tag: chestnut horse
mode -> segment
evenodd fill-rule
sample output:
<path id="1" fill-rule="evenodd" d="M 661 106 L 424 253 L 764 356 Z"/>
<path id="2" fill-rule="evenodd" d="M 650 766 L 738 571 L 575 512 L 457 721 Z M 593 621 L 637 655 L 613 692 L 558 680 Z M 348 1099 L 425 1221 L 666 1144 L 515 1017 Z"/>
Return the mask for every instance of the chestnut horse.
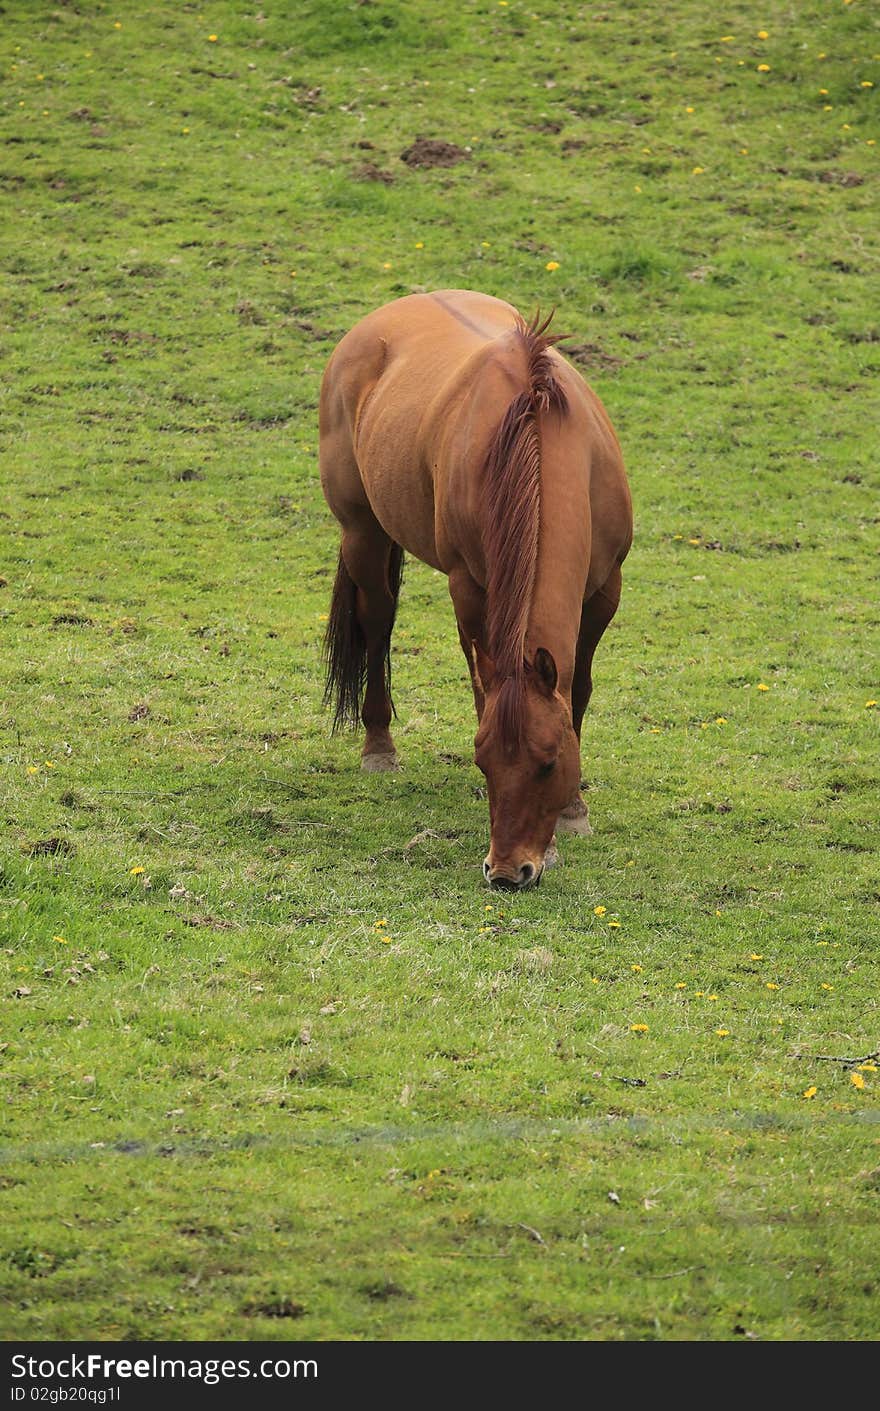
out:
<path id="1" fill-rule="evenodd" d="M 325 644 L 328 667 L 326 700 L 335 699 L 335 727 L 363 722 L 366 732 L 361 765 L 366 770 L 394 769 L 398 760 L 391 735 L 390 644 L 405 551 L 446 574 L 479 717 L 474 760 L 486 778 L 492 836 L 483 874 L 491 884 L 516 890 L 539 882 L 556 830 L 591 832 L 580 788 L 580 731 L 590 693 L 593 652 L 618 607 L 622 564 L 632 541 L 631 503 L 617 437 L 597 396 L 555 347 L 548 321 L 527 323 L 510 304 L 479 293 L 455 290 L 405 296 L 369 314 L 338 343 L 324 374 L 320 405 L 320 467 L 324 494 L 343 531 Z"/>

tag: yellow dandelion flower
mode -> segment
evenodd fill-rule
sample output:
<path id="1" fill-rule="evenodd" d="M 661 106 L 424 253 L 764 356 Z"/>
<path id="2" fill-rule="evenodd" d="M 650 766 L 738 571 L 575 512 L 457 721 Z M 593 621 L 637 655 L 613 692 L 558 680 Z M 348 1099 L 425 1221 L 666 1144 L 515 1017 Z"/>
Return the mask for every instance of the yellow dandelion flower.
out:
<path id="1" fill-rule="evenodd" d="M 676 982 L 674 988 L 677 990 L 682 990 L 687 987 L 685 982 Z"/>
<path id="2" fill-rule="evenodd" d="M 392 937 L 388 934 L 383 932 L 379 936 L 381 943 L 388 945 L 391 943 Z"/>
<path id="3" fill-rule="evenodd" d="M 767 63 L 757 65 L 757 71 L 760 72 L 765 73 L 770 71 L 770 67 Z"/>
<path id="4" fill-rule="evenodd" d="M 864 80 L 860 82 L 860 87 L 865 88 L 872 88 L 874 85 L 872 81 Z"/>
<path id="5" fill-rule="evenodd" d="M 872 1061 L 866 1061 L 866 1062 L 858 1065 L 857 1071 L 862 1072 L 878 1072 L 878 1065 Z"/>
<path id="6" fill-rule="evenodd" d="M 842 130 L 847 131 L 851 130 L 851 125 L 847 123 L 843 123 L 845 124 L 842 124 Z"/>
<path id="7" fill-rule="evenodd" d="M 550 272 L 553 272 L 560 267 L 560 262 L 553 260 L 546 262 L 545 269 Z"/>
<path id="8" fill-rule="evenodd" d="M 693 106 L 688 106 L 685 111 L 689 114 L 693 114 L 695 110 Z"/>
<path id="9" fill-rule="evenodd" d="M 392 262 L 384 262 L 382 266 L 383 270 L 389 270 L 393 267 Z"/>
<path id="10" fill-rule="evenodd" d="M 767 990 L 775 991 L 779 989 L 779 985 L 776 983 L 771 981 L 765 982 Z"/>
<path id="11" fill-rule="evenodd" d="M 218 37 L 215 33 L 208 36 L 208 41 L 214 43 L 218 41 Z"/>
<path id="12" fill-rule="evenodd" d="M 37 774 L 39 771 L 39 766 L 33 765 L 27 766 L 27 773 L 32 776 Z"/>
<path id="13" fill-rule="evenodd" d="M 491 248 L 491 242 L 484 240 L 480 242 L 482 248 Z"/>
<path id="14" fill-rule="evenodd" d="M 764 957 L 762 953 L 754 953 L 754 952 L 750 954 L 749 960 L 754 961 L 761 961 Z"/>
<path id="15" fill-rule="evenodd" d="M 834 987 L 833 985 L 826 982 L 822 982 L 821 987 L 824 990 L 829 991 L 833 991 Z"/>
<path id="16" fill-rule="evenodd" d="M 819 92 L 820 96 L 828 96 L 829 92 L 826 88 L 820 88 Z"/>
<path id="17" fill-rule="evenodd" d="M 870 699 L 865 702 L 865 709 L 871 709 L 876 708 L 877 704 L 877 699 Z"/>
<path id="18" fill-rule="evenodd" d="M 419 249 L 424 249 L 424 241 L 416 241 L 414 248 Z"/>
<path id="19" fill-rule="evenodd" d="M 699 991 L 695 991 L 695 997 L 703 997 L 705 992 L 701 991 L 703 990 L 697 990 Z"/>
<path id="20" fill-rule="evenodd" d="M 728 722 L 727 718 L 723 716 L 719 716 L 715 718 L 715 724 L 723 726 L 727 724 Z"/>
<path id="21" fill-rule="evenodd" d="M 52 937 L 53 942 L 63 945 L 67 945 L 68 943 L 67 939 L 59 934 L 57 934 Z"/>
<path id="22" fill-rule="evenodd" d="M 765 692 L 769 691 L 770 687 L 766 684 L 762 682 L 759 682 L 756 688 L 758 691 Z"/>
<path id="23" fill-rule="evenodd" d="M 803 1091 L 802 1096 L 806 1099 L 811 1099 L 815 1097 L 818 1090 L 815 1085 L 811 1085 Z"/>
<path id="24" fill-rule="evenodd" d="M 640 972 L 643 970 L 643 966 L 637 963 L 630 966 L 633 972 Z"/>
<path id="25" fill-rule="evenodd" d="M 744 147 L 740 149 L 740 154 L 743 155 L 747 155 L 749 151 L 748 147 Z"/>
<path id="26" fill-rule="evenodd" d="M 718 1001 L 719 997 L 717 994 L 709 994 L 706 998 L 710 1001 Z"/>
<path id="27" fill-rule="evenodd" d="M 591 983 L 595 985 L 599 985 L 599 979 L 595 977 L 591 977 Z"/>
<path id="28" fill-rule="evenodd" d="M 692 174 L 695 175 L 703 174 L 705 169 L 701 166 L 695 166 L 692 170 Z"/>
<path id="29" fill-rule="evenodd" d="M 632 1032 L 641 1033 L 647 1033 L 649 1030 L 649 1025 L 642 1023 L 631 1024 L 630 1028 Z"/>
<path id="30" fill-rule="evenodd" d="M 822 110 L 827 112 L 833 110 L 833 106 L 829 104 L 824 104 Z"/>
<path id="31" fill-rule="evenodd" d="M 865 1081 L 859 1072 L 854 1071 L 850 1073 L 850 1083 L 858 1090 L 863 1090 L 866 1086 Z"/>
<path id="32" fill-rule="evenodd" d="M 607 910 L 606 906 L 599 904 L 594 907 L 594 914 L 600 917 L 605 915 Z"/>
<path id="33" fill-rule="evenodd" d="M 727 1028 L 718 1028 L 715 1032 L 717 1036 L 721 1037 L 725 1037 L 729 1036 L 730 1032 Z"/>
<path id="34" fill-rule="evenodd" d="M 54 761 L 49 760 L 45 760 L 44 763 L 45 768 L 49 769 L 53 769 L 56 767 Z"/>
<path id="35" fill-rule="evenodd" d="M 139 865 L 133 867 L 129 869 L 129 875 L 134 876 L 142 875 L 145 871 L 145 867 Z"/>
<path id="36" fill-rule="evenodd" d="M 728 43 L 733 42 L 734 36 L 730 35 L 726 35 L 721 37 L 720 42 L 724 43 Z"/>
<path id="37" fill-rule="evenodd" d="M 116 21 L 118 22 L 114 22 L 114 28 L 118 30 L 121 30 L 122 26 L 121 22 Z"/>
<path id="38" fill-rule="evenodd" d="M 621 929 L 621 921 L 614 919 L 608 922 L 609 929 Z"/>
<path id="39" fill-rule="evenodd" d="M 757 31 L 757 38 L 764 40 L 769 37 L 769 33 L 765 30 Z"/>

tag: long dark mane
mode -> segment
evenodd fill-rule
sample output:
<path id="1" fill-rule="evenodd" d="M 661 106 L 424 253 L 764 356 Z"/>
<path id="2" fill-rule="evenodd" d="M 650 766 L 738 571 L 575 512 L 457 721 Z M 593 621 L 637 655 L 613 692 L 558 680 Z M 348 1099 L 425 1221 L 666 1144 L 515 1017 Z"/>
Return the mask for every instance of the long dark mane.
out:
<path id="1" fill-rule="evenodd" d="M 524 644 L 537 567 L 540 514 L 541 464 L 541 416 L 552 411 L 562 416 L 567 409 L 567 400 L 548 352 L 561 336 L 547 333 L 553 314 L 542 320 L 538 312 L 528 324 L 521 318 L 515 328 L 526 356 L 527 386 L 510 403 L 492 440 L 485 463 L 485 505 L 484 548 L 487 571 L 487 648 L 502 683 L 496 706 L 496 719 L 502 741 L 511 749 L 521 740 L 525 678 Z"/>

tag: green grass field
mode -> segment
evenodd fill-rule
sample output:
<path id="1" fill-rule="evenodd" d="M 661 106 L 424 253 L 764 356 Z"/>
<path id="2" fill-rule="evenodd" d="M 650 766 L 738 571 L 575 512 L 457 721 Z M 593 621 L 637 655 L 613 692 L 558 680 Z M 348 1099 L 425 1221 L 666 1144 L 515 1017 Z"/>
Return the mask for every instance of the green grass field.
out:
<path id="1" fill-rule="evenodd" d="M 541 0 L 275 5 L 6 3 L 2 17 L 0 651 L 2 1078 L 0 1329 L 5 1339 L 876 1340 L 880 1178 L 878 880 L 878 270 L 876 185 L 880 32 L 867 0 L 712 7 L 692 1 L 564 7 Z M 355 738 L 329 737 L 320 654 L 338 539 L 318 486 L 316 408 L 321 370 L 337 338 L 369 309 L 413 289 L 469 286 L 556 314 L 624 444 L 637 516 L 621 611 L 599 650 L 583 755 L 595 836 L 561 840 L 562 864 L 535 894 L 494 895 L 480 881 L 489 821 L 472 755 L 472 699 L 443 576 L 409 562 L 393 652 L 400 774 L 361 775 Z M 420 136 L 456 145 L 449 166 L 413 166 L 400 158 Z"/>

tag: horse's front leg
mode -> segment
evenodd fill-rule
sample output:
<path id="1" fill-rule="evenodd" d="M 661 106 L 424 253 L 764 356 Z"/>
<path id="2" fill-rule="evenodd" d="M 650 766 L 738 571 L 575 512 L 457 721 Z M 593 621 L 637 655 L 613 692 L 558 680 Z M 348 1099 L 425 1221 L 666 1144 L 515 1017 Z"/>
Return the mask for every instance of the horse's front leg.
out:
<path id="1" fill-rule="evenodd" d="M 584 714 L 592 693 L 592 662 L 597 645 L 613 617 L 619 604 L 622 583 L 620 568 L 616 567 L 606 583 L 583 605 L 577 646 L 572 691 L 572 721 L 579 743 Z M 557 831 L 585 835 L 592 833 L 586 803 L 579 788 L 574 797 L 562 812 L 557 822 Z"/>
<path id="2" fill-rule="evenodd" d="M 459 566 L 450 571 L 448 584 L 455 611 L 460 643 L 468 666 L 478 721 L 481 720 L 485 702 L 484 692 L 476 667 L 474 655 L 474 643 L 478 642 L 485 647 L 485 592 L 474 580 L 466 568 Z"/>

